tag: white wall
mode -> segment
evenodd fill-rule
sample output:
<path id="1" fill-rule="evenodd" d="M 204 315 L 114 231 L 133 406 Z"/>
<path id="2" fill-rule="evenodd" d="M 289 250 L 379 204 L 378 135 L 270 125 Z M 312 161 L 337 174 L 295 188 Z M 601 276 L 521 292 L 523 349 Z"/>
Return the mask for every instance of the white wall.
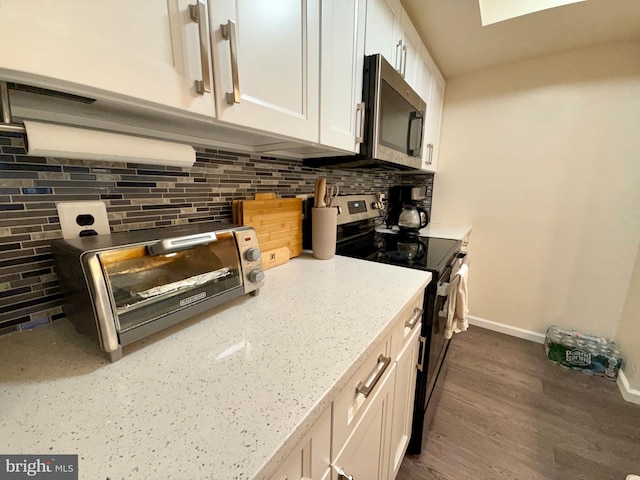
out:
<path id="1" fill-rule="evenodd" d="M 433 222 L 473 224 L 471 240 L 470 315 L 542 333 L 551 323 L 613 338 L 622 313 L 640 239 L 640 43 L 626 44 L 569 52 L 461 76 L 448 81 L 441 142 L 440 165 L 434 181 Z"/>
<path id="2" fill-rule="evenodd" d="M 623 370 L 628 381 L 632 389 L 640 390 L 640 248 L 636 258 L 635 266 L 629 288 L 627 293 L 626 300 L 621 320 L 618 329 L 616 338 L 623 353 Z"/>

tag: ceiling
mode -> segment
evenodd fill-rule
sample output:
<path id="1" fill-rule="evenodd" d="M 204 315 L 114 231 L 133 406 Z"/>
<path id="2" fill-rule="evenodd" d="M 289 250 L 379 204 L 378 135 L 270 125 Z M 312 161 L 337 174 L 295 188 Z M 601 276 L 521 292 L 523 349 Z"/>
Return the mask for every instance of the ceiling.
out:
<path id="1" fill-rule="evenodd" d="M 401 0 L 413 21 L 427 48 L 445 77 L 449 78 L 490 67 L 512 63 L 567 50 L 640 39 L 640 0 L 590 0 L 541 11 L 482 27 L 478 0 Z"/>

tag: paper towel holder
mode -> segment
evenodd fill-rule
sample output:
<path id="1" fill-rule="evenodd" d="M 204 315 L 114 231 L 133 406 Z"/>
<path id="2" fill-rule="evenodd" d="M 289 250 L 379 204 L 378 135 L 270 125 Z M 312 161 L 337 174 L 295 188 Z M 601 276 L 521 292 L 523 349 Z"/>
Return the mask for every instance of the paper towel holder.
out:
<path id="1" fill-rule="evenodd" d="M 149 138 L 99 130 L 24 120 L 22 124 L 13 122 L 9 95 L 9 87 L 6 81 L 0 81 L 0 108 L 2 112 L 2 118 L 0 122 L 0 132 L 6 132 L 26 134 L 25 145 L 28 155 L 86 160 L 111 161 L 124 163 L 128 162 L 167 166 L 190 167 L 196 162 L 195 149 L 190 145 Z M 91 103 L 92 98 L 78 97 L 85 103 Z M 34 149 L 32 143 L 37 145 Z"/>
<path id="2" fill-rule="evenodd" d="M 7 81 L 0 81 L 0 107 L 2 111 L 2 121 L 0 124 L 0 131 L 15 133 L 26 133 L 24 125 L 13 123 L 12 118 Z"/>

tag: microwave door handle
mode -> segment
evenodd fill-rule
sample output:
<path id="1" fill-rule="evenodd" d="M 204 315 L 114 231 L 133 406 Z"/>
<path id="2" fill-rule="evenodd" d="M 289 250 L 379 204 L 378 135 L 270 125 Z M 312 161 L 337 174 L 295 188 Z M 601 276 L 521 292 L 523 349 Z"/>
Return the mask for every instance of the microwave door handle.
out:
<path id="1" fill-rule="evenodd" d="M 202 245 L 214 242 L 218 239 L 214 232 L 204 234 L 199 234 L 163 240 L 149 246 L 148 249 L 150 255 L 158 255 L 165 254 L 187 249 L 195 246 Z"/>
<path id="2" fill-rule="evenodd" d="M 407 136 L 407 153 L 411 156 L 421 156 L 421 148 L 423 136 L 424 124 L 424 117 L 423 112 L 419 111 L 415 111 L 410 113 L 409 122 Z M 413 133 L 414 129 L 412 128 L 415 121 L 420 121 L 420 126 L 418 130 L 418 141 L 414 144 L 412 144 Z"/>

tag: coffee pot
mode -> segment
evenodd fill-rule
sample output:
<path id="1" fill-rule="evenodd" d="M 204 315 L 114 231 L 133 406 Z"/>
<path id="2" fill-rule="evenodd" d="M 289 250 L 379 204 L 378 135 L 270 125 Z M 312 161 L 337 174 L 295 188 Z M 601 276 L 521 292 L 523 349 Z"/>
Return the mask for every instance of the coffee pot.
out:
<path id="1" fill-rule="evenodd" d="M 428 213 L 423 209 L 410 204 L 405 204 L 399 216 L 398 225 L 401 231 L 416 232 L 422 228 L 426 227 L 429 221 L 428 218 Z"/>

